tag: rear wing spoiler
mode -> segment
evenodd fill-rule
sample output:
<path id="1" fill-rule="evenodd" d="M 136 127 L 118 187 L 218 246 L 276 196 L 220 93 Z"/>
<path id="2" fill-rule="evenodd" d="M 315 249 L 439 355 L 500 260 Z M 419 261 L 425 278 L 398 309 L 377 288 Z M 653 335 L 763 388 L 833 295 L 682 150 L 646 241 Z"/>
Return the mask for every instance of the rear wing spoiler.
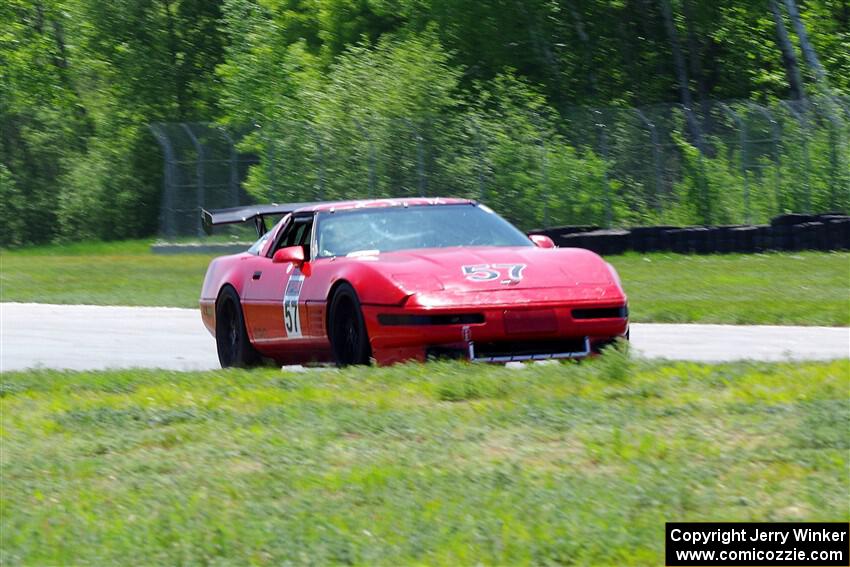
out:
<path id="1" fill-rule="evenodd" d="M 269 229 L 265 223 L 265 216 L 282 215 L 289 214 L 299 209 L 311 206 L 317 203 L 307 203 L 300 203 L 257 205 L 211 210 L 201 209 L 202 223 L 203 228 L 207 235 L 212 234 L 213 227 L 220 225 L 253 222 L 260 237 Z"/>

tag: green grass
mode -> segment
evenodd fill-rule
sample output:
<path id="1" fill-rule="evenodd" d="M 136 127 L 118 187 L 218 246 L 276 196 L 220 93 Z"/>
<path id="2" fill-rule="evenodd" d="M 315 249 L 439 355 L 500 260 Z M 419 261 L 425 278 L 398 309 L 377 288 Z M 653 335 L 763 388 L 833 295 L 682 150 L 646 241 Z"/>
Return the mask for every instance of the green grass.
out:
<path id="1" fill-rule="evenodd" d="M 686 322 L 756 324 L 850 325 L 850 253 L 805 252 L 789 254 L 689 256 L 668 254 L 628 255 L 608 257 L 618 270 L 630 297 L 632 318 L 638 322 Z M 65 247 L 53 246 L 3 251 L 0 255 L 0 300 L 7 301 L 196 307 L 203 276 L 211 256 L 201 255 L 158 256 L 150 253 L 148 240 L 122 243 L 77 244 Z"/>
<path id="2" fill-rule="evenodd" d="M 71 304 L 196 307 L 206 269 L 212 257 L 208 255 L 155 255 L 150 252 L 151 241 L 132 241 L 117 243 L 87 243 L 64 246 L 49 246 L 3 251 L 0 255 L 1 301 Z"/>
<path id="3" fill-rule="evenodd" d="M 2 374 L 2 490 L 0 522 L 0 564 L 84 564 L 362 564 L 663 564 L 664 521 L 847 521 L 849 500 L 850 361 L 800 364 L 677 364 L 634 361 L 616 352 L 587 363 L 532 366 L 521 371 L 447 363 L 291 374 L 273 369 L 195 373 L 140 371 L 69 373 L 46 371 Z"/>
<path id="4" fill-rule="evenodd" d="M 744 255 L 713 255 L 709 256 L 661 254 L 613 256 L 607 259 L 618 269 L 629 297 L 634 321 L 646 322 L 685 322 L 751 324 L 786 324 L 844 326 L 850 325 L 850 253 L 799 252 Z"/>

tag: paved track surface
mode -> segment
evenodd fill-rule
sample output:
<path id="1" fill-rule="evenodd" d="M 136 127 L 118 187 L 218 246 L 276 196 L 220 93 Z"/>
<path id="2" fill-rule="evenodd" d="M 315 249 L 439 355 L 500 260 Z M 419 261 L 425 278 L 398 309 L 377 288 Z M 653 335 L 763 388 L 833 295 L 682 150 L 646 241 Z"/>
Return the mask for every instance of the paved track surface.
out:
<path id="1" fill-rule="evenodd" d="M 204 329 L 198 310 L 186 309 L 0 303 L 0 370 L 7 371 L 38 367 L 62 369 L 93 369 L 142 367 L 181 370 L 194 370 L 218 368 L 214 339 Z M 631 328 L 632 345 L 643 357 L 701 361 L 726 361 L 746 359 L 767 360 L 823 360 L 850 357 L 850 328 L 702 325 L 633 324 Z"/>

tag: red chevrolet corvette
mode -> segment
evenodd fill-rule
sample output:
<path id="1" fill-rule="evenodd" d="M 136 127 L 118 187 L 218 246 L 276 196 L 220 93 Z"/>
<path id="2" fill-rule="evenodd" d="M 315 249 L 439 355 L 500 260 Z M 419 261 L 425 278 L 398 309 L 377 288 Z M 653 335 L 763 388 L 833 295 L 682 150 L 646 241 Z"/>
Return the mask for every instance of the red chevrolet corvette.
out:
<path id="1" fill-rule="evenodd" d="M 207 270 L 200 301 L 203 322 L 216 339 L 221 366 L 250 366 L 265 356 L 283 364 L 333 361 L 340 365 L 367 364 L 372 358 L 379 364 L 446 356 L 489 362 L 585 357 L 617 338 L 628 336 L 627 299 L 614 268 L 594 253 L 583 249 L 557 248 L 547 236 L 527 236 L 485 206 L 470 200 L 418 198 L 258 206 L 202 212 L 205 226 L 253 221 L 261 236 L 246 252 L 214 259 Z M 266 218 L 283 215 L 279 222 L 267 230 Z"/>

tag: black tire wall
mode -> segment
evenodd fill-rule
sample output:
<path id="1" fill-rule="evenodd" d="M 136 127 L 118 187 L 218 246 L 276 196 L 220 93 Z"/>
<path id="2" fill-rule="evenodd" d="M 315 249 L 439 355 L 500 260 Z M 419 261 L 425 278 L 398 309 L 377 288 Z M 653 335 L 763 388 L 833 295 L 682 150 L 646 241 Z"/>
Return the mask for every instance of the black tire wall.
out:
<path id="1" fill-rule="evenodd" d="M 789 214 L 774 217 L 769 225 L 737 225 L 684 227 L 664 226 L 637 227 L 629 230 L 617 229 L 601 230 L 596 227 L 557 227 L 549 229 L 529 231 L 529 234 L 541 234 L 549 236 L 560 247 L 573 247 L 589 249 L 601 255 L 613 255 L 631 251 L 642 253 L 651 252 L 668 252 L 705 254 L 728 253 L 754 253 L 774 250 L 783 251 L 816 250 L 827 251 L 850 250 L 850 216 L 838 213 L 825 213 L 817 215 Z"/>

